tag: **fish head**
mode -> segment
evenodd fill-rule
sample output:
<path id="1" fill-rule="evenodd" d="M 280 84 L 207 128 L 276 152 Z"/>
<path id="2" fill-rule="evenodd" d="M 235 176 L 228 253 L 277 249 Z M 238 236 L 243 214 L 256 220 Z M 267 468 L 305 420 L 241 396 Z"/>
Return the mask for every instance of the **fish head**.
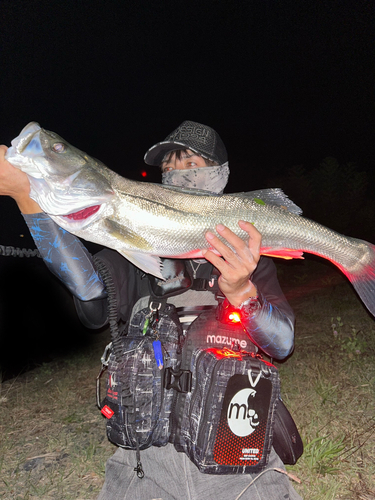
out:
<path id="1" fill-rule="evenodd" d="M 30 122 L 11 143 L 6 155 L 8 161 L 26 173 L 29 177 L 31 188 L 30 195 L 41 207 L 49 215 L 66 218 L 82 227 L 92 222 L 92 218 L 97 217 L 106 203 L 113 198 L 114 194 L 107 172 L 110 171 L 102 163 L 71 145 L 57 134 L 42 128 L 35 122 Z"/>

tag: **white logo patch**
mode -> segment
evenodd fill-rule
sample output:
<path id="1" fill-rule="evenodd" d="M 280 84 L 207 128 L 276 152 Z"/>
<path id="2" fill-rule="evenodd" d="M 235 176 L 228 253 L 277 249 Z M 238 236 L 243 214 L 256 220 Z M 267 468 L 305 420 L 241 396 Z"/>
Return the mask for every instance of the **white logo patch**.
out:
<path id="1" fill-rule="evenodd" d="M 251 406 L 251 400 L 256 396 L 256 391 L 251 388 L 247 388 L 241 390 L 235 394 L 229 404 L 227 414 L 227 420 L 230 430 L 236 435 L 240 437 L 244 437 L 249 435 L 254 432 L 254 431 L 259 424 L 259 419 L 257 414 Z"/>

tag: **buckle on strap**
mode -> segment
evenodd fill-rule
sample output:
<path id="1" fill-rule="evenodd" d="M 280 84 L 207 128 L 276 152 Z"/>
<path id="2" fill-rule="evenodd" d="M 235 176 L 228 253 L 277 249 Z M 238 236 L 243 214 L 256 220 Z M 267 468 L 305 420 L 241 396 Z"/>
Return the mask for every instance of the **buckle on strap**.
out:
<path id="1" fill-rule="evenodd" d="M 192 372 L 189 370 L 178 369 L 180 370 L 173 370 L 170 366 L 164 370 L 164 386 L 167 390 L 169 389 L 173 389 L 181 393 L 186 393 L 191 392 L 192 384 Z"/>
<path id="2" fill-rule="evenodd" d="M 203 278 L 198 278 L 194 279 L 191 289 L 193 290 L 200 291 L 212 291 L 210 292 L 215 293 L 219 290 L 218 283 L 218 276 L 213 274 L 212 274 L 209 279 Z"/>

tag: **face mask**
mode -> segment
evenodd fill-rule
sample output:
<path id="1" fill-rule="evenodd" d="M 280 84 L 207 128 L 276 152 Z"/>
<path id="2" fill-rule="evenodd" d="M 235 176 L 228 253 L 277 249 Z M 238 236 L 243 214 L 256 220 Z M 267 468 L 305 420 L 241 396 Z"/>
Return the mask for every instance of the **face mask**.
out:
<path id="1" fill-rule="evenodd" d="M 199 189 L 218 194 L 222 194 L 225 187 L 228 181 L 229 173 L 228 161 L 222 165 L 218 166 L 209 166 L 192 169 L 180 170 L 171 170 L 162 174 L 162 184 L 172 186 L 195 189 Z"/>

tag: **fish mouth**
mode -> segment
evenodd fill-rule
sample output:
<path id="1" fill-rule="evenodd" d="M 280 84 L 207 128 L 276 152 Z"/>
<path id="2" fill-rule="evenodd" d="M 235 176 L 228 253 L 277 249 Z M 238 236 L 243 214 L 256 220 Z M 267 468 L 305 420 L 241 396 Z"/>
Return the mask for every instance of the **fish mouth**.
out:
<path id="1" fill-rule="evenodd" d="M 99 211 L 101 205 L 94 205 L 85 208 L 76 212 L 61 216 L 63 217 L 71 220 L 78 221 L 86 220 Z"/>
<path id="2" fill-rule="evenodd" d="M 28 146 L 33 145 L 31 149 L 31 154 L 36 153 L 40 154 L 42 152 L 39 139 L 33 143 L 33 139 L 35 139 L 40 131 L 42 130 L 40 125 L 36 122 L 31 122 L 25 126 L 17 137 L 11 141 L 11 144 L 14 149 L 20 153 L 23 153 Z"/>

